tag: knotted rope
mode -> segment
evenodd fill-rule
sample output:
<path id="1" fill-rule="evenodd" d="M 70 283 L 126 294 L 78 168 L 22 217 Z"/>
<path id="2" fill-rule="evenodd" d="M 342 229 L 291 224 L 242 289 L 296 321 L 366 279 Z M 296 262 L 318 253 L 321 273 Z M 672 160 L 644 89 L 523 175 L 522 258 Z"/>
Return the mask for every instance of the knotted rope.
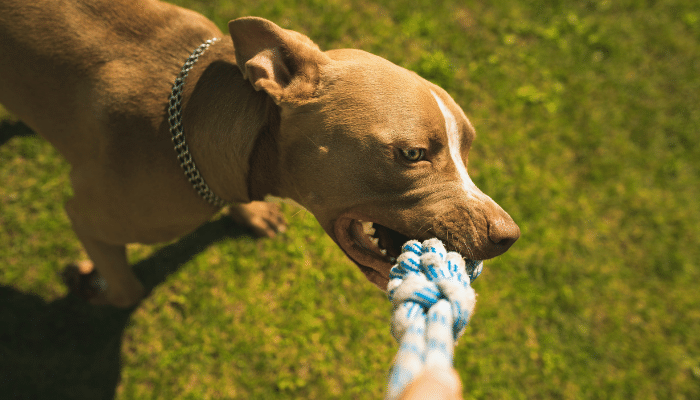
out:
<path id="1" fill-rule="evenodd" d="M 399 344 L 399 349 L 389 379 L 387 394 L 387 400 L 397 399 L 409 383 L 427 367 L 440 367 L 451 368 L 453 361 L 453 353 L 455 344 L 464 331 L 475 306 L 476 295 L 470 284 L 481 272 L 484 264 L 480 261 L 464 260 L 457 252 L 447 252 L 441 241 L 437 237 L 420 243 L 414 240 L 405 243 L 396 264 L 392 267 L 388 289 L 389 298 L 393 305 L 392 334 Z"/>

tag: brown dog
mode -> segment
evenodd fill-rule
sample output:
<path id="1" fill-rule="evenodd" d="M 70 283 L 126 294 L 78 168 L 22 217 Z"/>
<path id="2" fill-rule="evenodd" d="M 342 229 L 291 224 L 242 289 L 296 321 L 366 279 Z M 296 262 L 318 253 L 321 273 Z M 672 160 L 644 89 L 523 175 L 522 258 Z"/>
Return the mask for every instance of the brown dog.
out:
<path id="1" fill-rule="evenodd" d="M 385 289 L 391 263 L 405 239 L 437 237 L 469 259 L 487 259 L 505 252 L 519 236 L 519 229 L 509 215 L 470 181 L 465 164 L 475 133 L 464 113 L 445 91 L 408 71 L 372 54 L 348 49 L 322 52 L 309 38 L 259 18 L 242 18 L 229 22 L 230 38 L 225 38 L 213 23 L 194 12 L 154 0 L 0 0 L 0 102 L 54 145 L 70 163 L 74 195 L 65 208 L 92 262 L 82 264 L 84 274 L 95 268 L 106 288 L 93 300 L 125 307 L 138 303 L 145 291 L 127 264 L 125 244 L 133 242 L 149 243 L 170 240 L 195 229 L 221 208 L 216 198 L 232 203 L 230 215 L 269 237 L 285 226 L 277 208 L 261 201 L 268 195 L 291 198 L 312 212 L 325 230 L 376 286 Z M 188 56 L 206 40 L 221 37 L 196 58 L 184 82 L 172 87 Z M 180 117 L 184 133 L 174 138 L 180 152 L 173 151 L 172 132 L 178 135 Z M 186 165 L 202 196 L 184 174 L 180 162 Z M 183 92 L 169 103 L 172 90 Z M 190 153 L 197 168 L 187 162 Z M 196 180 L 199 173 L 207 184 Z"/>

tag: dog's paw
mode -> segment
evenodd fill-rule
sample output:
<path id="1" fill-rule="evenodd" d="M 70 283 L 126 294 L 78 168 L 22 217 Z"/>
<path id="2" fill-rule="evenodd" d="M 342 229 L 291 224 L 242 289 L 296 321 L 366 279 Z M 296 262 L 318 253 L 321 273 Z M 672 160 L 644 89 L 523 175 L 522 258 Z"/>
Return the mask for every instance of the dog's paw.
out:
<path id="1" fill-rule="evenodd" d="M 227 214 L 237 223 L 250 229 L 257 237 L 273 237 L 278 233 L 282 233 L 286 230 L 287 224 L 286 220 L 280 209 L 279 205 L 272 203 L 256 201 L 248 203 L 233 205 L 229 207 Z"/>
<path id="2" fill-rule="evenodd" d="M 68 264 L 61 274 L 63 281 L 71 292 L 79 297 L 84 299 L 94 304 L 102 304 L 101 298 L 103 298 L 104 286 L 103 280 L 99 275 L 90 261 L 80 261 L 82 262 Z"/>

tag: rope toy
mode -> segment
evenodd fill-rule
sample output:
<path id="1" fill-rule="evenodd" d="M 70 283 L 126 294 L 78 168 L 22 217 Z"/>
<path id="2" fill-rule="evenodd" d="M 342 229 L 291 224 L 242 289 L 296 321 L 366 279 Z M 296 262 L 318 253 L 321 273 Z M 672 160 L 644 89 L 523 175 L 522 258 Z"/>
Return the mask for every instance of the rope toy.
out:
<path id="1" fill-rule="evenodd" d="M 399 344 L 399 349 L 390 373 L 386 400 L 396 400 L 409 383 L 427 367 L 443 367 L 448 368 L 452 366 L 454 347 L 464 331 L 475 306 L 476 294 L 469 284 L 480 275 L 484 264 L 480 261 L 465 260 L 457 252 L 447 252 L 442 242 L 437 237 L 422 242 L 412 240 L 405 243 L 395 265 L 391 269 L 388 287 L 388 296 L 393 305 L 393 311 L 391 327 L 392 334 Z"/>

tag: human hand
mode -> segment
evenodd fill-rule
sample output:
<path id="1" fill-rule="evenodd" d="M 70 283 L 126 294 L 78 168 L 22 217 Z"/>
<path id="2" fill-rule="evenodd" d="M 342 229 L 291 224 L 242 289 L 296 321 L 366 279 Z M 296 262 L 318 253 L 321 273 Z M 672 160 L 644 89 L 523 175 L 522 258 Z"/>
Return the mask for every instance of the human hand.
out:
<path id="1" fill-rule="evenodd" d="M 401 400 L 463 400 L 462 393 L 462 385 L 459 376 L 454 368 L 446 369 L 443 367 L 427 368 L 406 387 L 399 398 Z"/>

